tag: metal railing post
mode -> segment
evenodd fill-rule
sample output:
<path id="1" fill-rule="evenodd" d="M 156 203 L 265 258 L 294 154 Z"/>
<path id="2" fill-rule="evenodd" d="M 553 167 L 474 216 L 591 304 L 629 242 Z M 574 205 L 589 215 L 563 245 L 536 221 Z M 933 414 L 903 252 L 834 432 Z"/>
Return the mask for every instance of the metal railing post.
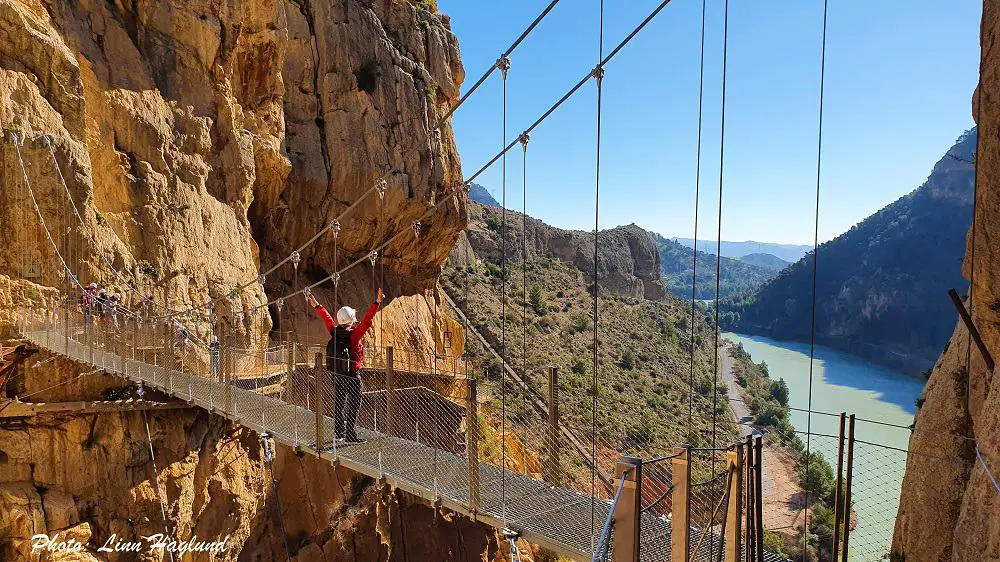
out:
<path id="1" fill-rule="evenodd" d="M 164 357 L 164 387 L 172 391 L 172 377 L 170 372 L 174 365 L 175 359 L 172 339 L 172 326 L 168 324 L 163 335 Z"/>
<path id="2" fill-rule="evenodd" d="M 762 436 L 757 436 L 754 443 L 755 473 L 754 483 L 755 489 L 754 524 L 756 541 L 755 562 L 764 562 L 764 536 L 763 513 L 763 455 Z"/>
<path id="3" fill-rule="evenodd" d="M 230 329 L 227 334 L 226 327 L 222 327 L 224 339 L 219 340 L 225 342 L 224 351 L 220 348 L 222 367 L 222 376 L 225 388 L 224 393 L 224 410 L 235 420 L 236 414 L 233 397 L 233 373 L 234 369 L 233 336 L 233 331 Z"/>
<path id="4" fill-rule="evenodd" d="M 468 470 L 469 508 L 474 515 L 478 510 L 480 499 L 480 480 L 478 454 L 479 439 L 477 379 L 473 378 L 467 378 L 466 407 L 466 438 Z"/>
<path id="5" fill-rule="evenodd" d="M 323 354 L 315 353 L 315 374 L 313 388 L 313 402 L 315 410 L 315 447 L 318 453 L 323 451 L 326 446 L 325 441 L 323 405 L 323 390 L 321 382 L 324 378 L 323 359 Z"/>
<path id="6" fill-rule="evenodd" d="M 842 494 L 844 489 L 843 482 L 844 454 L 846 414 L 841 411 L 839 423 L 837 463 L 836 475 L 834 505 L 834 518 L 833 541 L 831 550 L 834 554 L 834 561 L 838 560 L 838 556 L 840 545 L 841 528 L 844 504 L 843 503 Z"/>
<path id="7" fill-rule="evenodd" d="M 745 538 L 743 552 L 744 559 L 749 562 L 754 560 L 755 544 L 758 539 L 753 515 L 757 499 L 755 495 L 756 488 L 755 483 L 755 463 L 760 461 L 754 456 L 753 439 L 752 435 L 746 435 L 745 442 L 744 480 L 745 484 L 743 492 L 744 498 L 743 512 L 740 516 L 744 518 L 745 530 Z"/>
<path id="8" fill-rule="evenodd" d="M 394 349 L 391 345 L 386 348 L 386 379 L 385 383 L 386 403 L 386 418 L 384 424 L 386 435 L 396 435 L 394 423 L 396 417 L 396 387 L 394 367 Z"/>
<path id="9" fill-rule="evenodd" d="M 548 445 L 547 474 L 542 478 L 554 486 L 560 486 L 559 413 L 558 368 L 550 365 L 548 373 L 548 396 L 549 394 L 547 435 Z"/>
<path id="10" fill-rule="evenodd" d="M 642 458 L 626 456 L 616 464 L 615 471 L 616 479 L 624 479 L 624 484 L 619 498 L 614 507 L 613 524 L 611 534 L 613 543 L 611 561 L 616 562 L 639 562 L 640 556 L 640 523 L 642 495 Z"/>
<path id="11" fill-rule="evenodd" d="M 91 315 L 90 322 L 85 327 L 85 336 L 87 341 L 88 351 L 88 363 L 94 366 L 94 327 L 97 319 L 93 313 Z"/>
<path id="12" fill-rule="evenodd" d="M 689 562 L 690 558 L 691 544 L 689 531 L 691 499 L 690 495 L 691 465 L 691 449 L 688 444 L 675 450 L 677 456 L 672 459 L 671 475 L 673 486 L 671 497 L 672 512 L 671 519 L 672 526 L 671 541 L 671 562 Z"/>
<path id="13" fill-rule="evenodd" d="M 724 536 L 725 562 L 741 562 L 742 558 L 741 540 L 742 536 L 742 509 L 743 497 L 741 493 L 743 481 L 743 445 L 738 443 L 735 449 L 727 452 L 727 464 L 728 470 L 732 477 L 729 482 L 730 488 L 728 494 L 729 499 Z"/>
<path id="14" fill-rule="evenodd" d="M 69 322 L 69 307 L 64 305 L 63 310 L 64 338 L 64 355 L 69 357 L 69 341 L 70 337 Z"/>
<path id="15" fill-rule="evenodd" d="M 844 506 L 844 519 L 845 523 L 844 528 L 841 560 L 845 561 L 849 560 L 849 544 L 852 492 L 853 468 L 855 437 L 855 414 L 851 414 L 849 420 L 849 427 L 848 432 L 846 482 Z"/>

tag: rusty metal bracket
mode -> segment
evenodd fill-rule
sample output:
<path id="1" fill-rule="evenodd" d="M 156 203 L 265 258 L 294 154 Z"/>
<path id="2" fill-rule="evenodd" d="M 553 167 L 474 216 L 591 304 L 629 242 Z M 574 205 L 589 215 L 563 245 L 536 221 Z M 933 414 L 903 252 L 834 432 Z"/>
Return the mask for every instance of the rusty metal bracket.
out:
<path id="1" fill-rule="evenodd" d="M 995 367 L 994 361 L 971 317 L 963 302 L 954 288 L 951 288 L 948 293 L 960 316 L 967 328 L 982 356 L 989 370 L 993 371 Z"/>

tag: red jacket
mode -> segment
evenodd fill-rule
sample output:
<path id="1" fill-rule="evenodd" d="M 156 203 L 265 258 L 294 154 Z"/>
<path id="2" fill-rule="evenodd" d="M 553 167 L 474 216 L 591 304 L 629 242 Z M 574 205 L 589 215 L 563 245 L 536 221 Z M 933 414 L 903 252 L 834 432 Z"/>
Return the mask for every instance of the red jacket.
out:
<path id="1" fill-rule="evenodd" d="M 354 328 L 350 329 L 350 342 L 352 350 L 352 354 L 355 358 L 352 369 L 357 370 L 361 369 L 364 357 L 362 344 L 364 336 L 372 324 L 375 313 L 379 310 L 379 303 L 373 303 L 366 312 L 363 318 Z M 328 332 L 333 336 L 333 331 L 337 324 L 335 320 L 323 306 L 319 305 L 315 310 L 322 320 Z"/>

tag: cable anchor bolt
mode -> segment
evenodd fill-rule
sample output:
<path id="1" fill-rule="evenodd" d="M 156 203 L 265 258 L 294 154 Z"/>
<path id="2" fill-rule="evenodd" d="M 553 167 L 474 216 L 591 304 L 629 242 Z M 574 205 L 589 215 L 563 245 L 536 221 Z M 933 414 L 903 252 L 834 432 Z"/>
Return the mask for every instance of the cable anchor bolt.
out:
<path id="1" fill-rule="evenodd" d="M 274 459 L 275 452 L 274 447 L 273 440 L 269 433 L 265 431 L 260 436 L 264 460 L 270 464 Z"/>
<path id="2" fill-rule="evenodd" d="M 503 79 L 506 80 L 507 78 L 508 72 L 511 66 L 511 62 L 510 58 L 506 55 L 502 55 L 496 62 L 496 67 L 501 71 Z"/>
<path id="3" fill-rule="evenodd" d="M 592 72 L 592 76 L 597 79 L 598 86 L 600 86 L 604 77 L 605 73 L 605 69 L 604 69 L 603 65 L 597 65 Z"/>

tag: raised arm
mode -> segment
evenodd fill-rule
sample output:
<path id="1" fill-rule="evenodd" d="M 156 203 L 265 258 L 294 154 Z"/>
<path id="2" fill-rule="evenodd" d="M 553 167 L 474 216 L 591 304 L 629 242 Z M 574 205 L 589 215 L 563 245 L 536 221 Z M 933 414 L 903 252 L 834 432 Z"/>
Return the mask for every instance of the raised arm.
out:
<path id="1" fill-rule="evenodd" d="M 319 304 L 315 297 L 310 293 L 306 293 L 306 300 L 309 306 L 313 308 L 320 317 L 324 324 L 328 332 L 331 332 L 337 325 L 335 320 L 323 306 Z"/>
<path id="2" fill-rule="evenodd" d="M 361 342 L 367 331 L 370 327 L 373 321 L 374 316 L 379 309 L 383 298 L 381 287 L 378 291 L 375 302 L 370 305 L 363 318 L 351 333 L 351 341 L 352 345 L 356 345 Z"/>

